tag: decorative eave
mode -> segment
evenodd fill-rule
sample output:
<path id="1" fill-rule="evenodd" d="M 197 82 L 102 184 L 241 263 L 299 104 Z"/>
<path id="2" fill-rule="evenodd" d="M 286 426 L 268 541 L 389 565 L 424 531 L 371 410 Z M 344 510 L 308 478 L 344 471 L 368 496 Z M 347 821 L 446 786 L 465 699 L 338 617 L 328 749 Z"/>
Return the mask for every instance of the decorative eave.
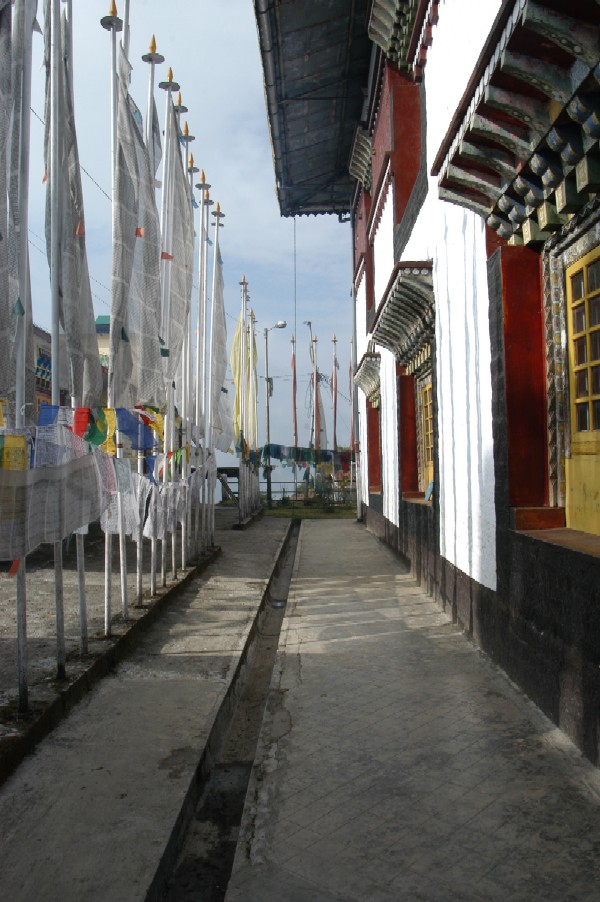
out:
<path id="1" fill-rule="evenodd" d="M 389 287 L 377 311 L 372 330 L 373 337 L 376 343 L 390 350 L 401 364 L 408 365 L 433 340 L 435 329 L 435 309 L 431 261 L 401 263 L 396 265 Z"/>
<path id="2" fill-rule="evenodd" d="M 362 186 L 368 192 L 370 192 L 372 181 L 372 140 L 367 130 L 361 127 L 357 127 L 351 151 L 349 167 L 350 175 L 354 177 Z"/>
<path id="3" fill-rule="evenodd" d="M 600 186 L 600 38 L 597 2 L 584 5 L 564 0 L 507 0 L 501 9 L 454 118 L 433 164 L 432 175 L 438 175 L 439 197 L 479 213 L 501 238 L 538 247 L 566 222 L 567 215 L 581 209 Z"/>
<path id="4" fill-rule="evenodd" d="M 432 41 L 432 30 L 438 19 L 439 0 L 373 0 L 368 26 L 369 38 L 382 49 L 387 59 L 397 64 L 401 70 L 410 72 L 417 82 L 422 79 L 428 49 Z"/>
<path id="5" fill-rule="evenodd" d="M 370 341 L 368 351 L 363 355 L 354 375 L 354 382 L 364 393 L 369 401 L 379 396 L 380 384 L 380 363 L 381 355 L 373 350 L 373 343 Z"/>

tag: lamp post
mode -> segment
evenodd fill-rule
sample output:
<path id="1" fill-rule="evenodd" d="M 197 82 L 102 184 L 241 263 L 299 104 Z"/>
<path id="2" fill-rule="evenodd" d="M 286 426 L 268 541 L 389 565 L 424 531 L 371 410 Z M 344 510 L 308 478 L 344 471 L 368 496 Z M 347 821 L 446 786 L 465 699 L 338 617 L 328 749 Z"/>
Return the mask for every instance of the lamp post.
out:
<path id="1" fill-rule="evenodd" d="M 267 461 L 265 466 L 267 486 L 267 504 L 268 508 L 272 508 L 271 476 L 270 446 L 270 426 L 269 399 L 271 392 L 271 386 L 269 377 L 268 360 L 268 333 L 273 329 L 284 329 L 287 325 L 285 320 L 280 320 L 271 327 L 265 327 L 264 331 L 265 345 L 265 384 L 266 406 L 266 433 Z"/>

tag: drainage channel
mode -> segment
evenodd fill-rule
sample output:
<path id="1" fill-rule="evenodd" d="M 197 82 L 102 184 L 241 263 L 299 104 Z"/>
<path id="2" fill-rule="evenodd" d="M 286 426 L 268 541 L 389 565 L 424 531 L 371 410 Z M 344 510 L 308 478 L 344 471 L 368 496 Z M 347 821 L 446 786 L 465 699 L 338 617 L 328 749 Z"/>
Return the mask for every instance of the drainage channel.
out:
<path id="1" fill-rule="evenodd" d="M 293 523 L 290 538 L 280 559 L 277 573 L 272 581 L 266 600 L 260 611 L 255 644 L 231 719 L 202 792 L 162 899 L 167 902 L 220 902 L 224 899 L 233 864 L 245 799 L 277 651 L 291 578 L 300 525 L 299 521 Z"/>

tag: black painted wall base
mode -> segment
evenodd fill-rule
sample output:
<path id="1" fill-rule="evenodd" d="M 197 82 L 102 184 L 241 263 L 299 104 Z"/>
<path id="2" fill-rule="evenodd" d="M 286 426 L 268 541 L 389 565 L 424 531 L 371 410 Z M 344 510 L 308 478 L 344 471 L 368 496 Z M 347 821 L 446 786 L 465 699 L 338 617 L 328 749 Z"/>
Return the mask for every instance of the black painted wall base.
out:
<path id="1" fill-rule="evenodd" d="M 498 590 L 493 591 L 476 582 L 437 553 L 433 508 L 402 501 L 400 507 L 400 527 L 393 525 L 371 506 L 365 506 L 365 522 L 368 529 L 397 552 L 410 568 L 420 585 L 430 593 L 474 642 L 494 660 L 509 676 L 571 739 L 594 764 L 600 764 L 600 559 L 511 530 L 498 530 Z"/>

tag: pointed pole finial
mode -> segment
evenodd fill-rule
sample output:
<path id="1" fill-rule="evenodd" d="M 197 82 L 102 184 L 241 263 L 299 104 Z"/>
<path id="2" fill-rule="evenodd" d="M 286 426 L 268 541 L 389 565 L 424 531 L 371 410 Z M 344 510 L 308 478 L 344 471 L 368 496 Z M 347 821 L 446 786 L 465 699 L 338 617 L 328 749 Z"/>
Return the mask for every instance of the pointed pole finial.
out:
<path id="1" fill-rule="evenodd" d="M 189 136 L 189 127 L 187 121 L 187 119 L 184 123 L 183 129 L 183 133 L 185 137 Z"/>
<path id="2" fill-rule="evenodd" d="M 221 210 L 220 203 L 217 201 L 215 209 L 211 214 L 215 219 L 214 223 L 215 227 L 220 227 L 224 224 L 220 221 L 225 218 L 225 214 Z"/>
<path id="3" fill-rule="evenodd" d="M 170 66 L 167 73 L 167 80 L 159 83 L 159 87 L 160 89 L 172 92 L 179 91 L 180 85 L 174 81 L 173 75 L 173 71 Z"/>
<path id="4" fill-rule="evenodd" d="M 203 169 L 201 172 L 200 181 L 195 186 L 201 191 L 202 191 L 211 187 L 208 182 L 207 184 L 205 174 Z"/>
<path id="5" fill-rule="evenodd" d="M 161 54 L 157 53 L 155 35 L 153 34 L 150 44 L 148 53 L 142 55 L 142 61 L 152 64 L 160 64 L 164 62 L 164 58 Z"/>
<path id="6" fill-rule="evenodd" d="M 111 0 L 110 9 L 109 14 L 101 18 L 100 23 L 105 30 L 110 31 L 118 32 L 122 31 L 123 26 L 123 22 L 118 16 L 115 0 Z"/>
<path id="7" fill-rule="evenodd" d="M 194 167 L 194 161 L 193 154 L 190 154 L 189 165 L 190 167 Z"/>
<path id="8" fill-rule="evenodd" d="M 178 93 L 177 102 L 177 106 L 182 106 L 182 101 L 181 92 Z"/>

